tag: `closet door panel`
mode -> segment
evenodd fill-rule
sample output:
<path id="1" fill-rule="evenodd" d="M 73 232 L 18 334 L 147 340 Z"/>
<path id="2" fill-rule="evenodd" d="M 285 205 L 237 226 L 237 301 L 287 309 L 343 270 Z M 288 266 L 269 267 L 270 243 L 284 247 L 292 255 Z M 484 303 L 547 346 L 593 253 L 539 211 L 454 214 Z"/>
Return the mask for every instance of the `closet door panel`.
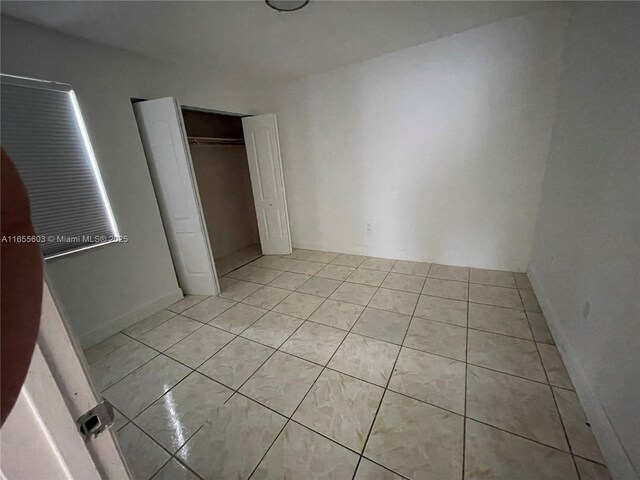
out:
<path id="1" fill-rule="evenodd" d="M 292 251 L 286 198 L 276 119 L 274 113 L 242 118 L 248 160 L 262 250 L 263 254 L 288 254 Z"/>

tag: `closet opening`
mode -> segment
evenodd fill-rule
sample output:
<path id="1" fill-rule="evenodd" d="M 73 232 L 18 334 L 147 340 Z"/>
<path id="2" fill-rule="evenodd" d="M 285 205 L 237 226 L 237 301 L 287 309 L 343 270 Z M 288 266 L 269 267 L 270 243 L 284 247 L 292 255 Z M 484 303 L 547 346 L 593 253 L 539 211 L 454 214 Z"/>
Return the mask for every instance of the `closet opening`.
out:
<path id="1" fill-rule="evenodd" d="M 262 255 L 257 219 L 241 116 L 207 111 L 182 106 L 182 114 L 203 214 L 218 277 L 222 276 L 237 268 L 250 262 Z"/>

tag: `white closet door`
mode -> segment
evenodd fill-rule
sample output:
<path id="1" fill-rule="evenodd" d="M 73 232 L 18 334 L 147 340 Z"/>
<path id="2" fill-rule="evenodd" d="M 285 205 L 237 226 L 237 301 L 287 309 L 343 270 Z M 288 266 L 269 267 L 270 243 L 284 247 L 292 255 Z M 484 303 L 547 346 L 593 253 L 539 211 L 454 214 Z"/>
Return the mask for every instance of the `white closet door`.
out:
<path id="1" fill-rule="evenodd" d="M 249 167 L 262 250 L 263 254 L 288 254 L 292 252 L 289 223 L 285 190 L 276 119 L 274 113 L 242 118 Z"/>
<path id="2" fill-rule="evenodd" d="M 203 217 L 180 107 L 173 97 L 135 103 L 134 108 L 159 205 L 179 284 L 185 294 L 211 295 L 219 293 L 215 269 Z"/>

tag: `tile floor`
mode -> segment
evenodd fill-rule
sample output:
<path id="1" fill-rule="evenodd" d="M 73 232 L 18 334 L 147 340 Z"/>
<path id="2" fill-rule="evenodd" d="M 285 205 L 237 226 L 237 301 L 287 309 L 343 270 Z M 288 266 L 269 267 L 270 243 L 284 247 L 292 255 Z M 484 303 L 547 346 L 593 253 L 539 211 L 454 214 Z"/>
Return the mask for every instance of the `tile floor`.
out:
<path id="1" fill-rule="evenodd" d="M 224 289 L 218 297 L 189 296 L 86 351 L 96 385 L 119 412 L 116 422 L 117 437 L 136 479 L 416 479 L 438 480 L 459 479 L 604 480 L 610 477 L 526 275 L 494 271 L 312 251 L 297 250 L 289 256 L 263 256 L 221 278 Z"/>

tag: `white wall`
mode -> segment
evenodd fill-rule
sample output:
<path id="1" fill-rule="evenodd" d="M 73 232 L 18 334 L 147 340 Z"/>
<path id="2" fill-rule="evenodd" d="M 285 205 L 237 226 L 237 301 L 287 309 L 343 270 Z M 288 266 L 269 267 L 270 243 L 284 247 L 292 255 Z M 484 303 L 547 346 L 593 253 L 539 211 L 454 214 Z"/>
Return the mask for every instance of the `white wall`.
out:
<path id="1" fill-rule="evenodd" d="M 214 259 L 218 259 L 252 244 L 259 244 L 260 240 L 245 145 L 191 145 L 190 149 L 202 205 Z"/>
<path id="2" fill-rule="evenodd" d="M 129 237 L 129 242 L 101 247 L 48 262 L 47 271 L 76 332 L 84 346 L 90 345 L 176 300 L 180 294 L 129 97 L 152 98 L 175 95 L 185 105 L 242 113 L 247 112 L 249 100 L 238 79 L 217 82 L 211 75 L 176 68 L 133 54 L 64 35 L 2 16 L 1 73 L 70 83 L 76 91 L 121 234 Z"/>
<path id="3" fill-rule="evenodd" d="M 562 55 L 566 10 L 554 9 L 491 24 L 412 48 L 339 69 L 275 89 L 262 110 L 275 110 L 278 118 L 288 200 L 294 246 L 479 267 L 524 271 L 528 264 L 554 112 Z"/>
<path id="4" fill-rule="evenodd" d="M 640 472 L 640 225 L 640 112 L 640 7 L 634 3 L 581 5 L 572 18 L 557 114 L 546 171 L 529 275 L 614 478 L 635 479 Z"/>

